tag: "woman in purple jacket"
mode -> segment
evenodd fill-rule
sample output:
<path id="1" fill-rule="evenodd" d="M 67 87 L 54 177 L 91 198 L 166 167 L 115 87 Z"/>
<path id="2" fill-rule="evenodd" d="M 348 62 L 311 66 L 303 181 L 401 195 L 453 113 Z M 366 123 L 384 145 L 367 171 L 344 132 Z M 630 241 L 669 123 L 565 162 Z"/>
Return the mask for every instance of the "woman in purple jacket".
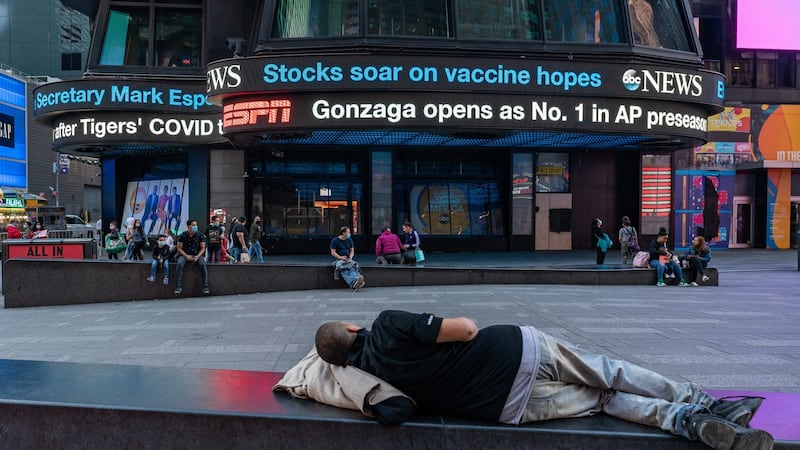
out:
<path id="1" fill-rule="evenodd" d="M 402 262 L 401 253 L 401 248 L 402 244 L 398 236 L 392 233 L 390 226 L 385 226 L 382 231 L 382 233 L 377 239 L 375 248 L 376 258 L 376 262 L 379 264 L 399 264 Z"/>

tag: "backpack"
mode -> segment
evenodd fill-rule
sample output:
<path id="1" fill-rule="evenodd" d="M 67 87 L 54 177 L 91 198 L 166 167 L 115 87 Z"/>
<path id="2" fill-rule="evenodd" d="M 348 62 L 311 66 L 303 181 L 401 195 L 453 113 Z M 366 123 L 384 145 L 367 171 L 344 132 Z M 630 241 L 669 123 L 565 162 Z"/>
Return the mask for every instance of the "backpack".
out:
<path id="1" fill-rule="evenodd" d="M 634 251 L 640 251 L 641 249 L 638 242 L 638 237 L 635 228 L 632 226 L 627 226 L 622 228 L 623 241 L 628 247 Z"/>
<path id="2" fill-rule="evenodd" d="M 633 267 L 638 268 L 646 268 L 650 267 L 650 256 L 649 252 L 645 251 L 640 251 L 633 257 Z"/>

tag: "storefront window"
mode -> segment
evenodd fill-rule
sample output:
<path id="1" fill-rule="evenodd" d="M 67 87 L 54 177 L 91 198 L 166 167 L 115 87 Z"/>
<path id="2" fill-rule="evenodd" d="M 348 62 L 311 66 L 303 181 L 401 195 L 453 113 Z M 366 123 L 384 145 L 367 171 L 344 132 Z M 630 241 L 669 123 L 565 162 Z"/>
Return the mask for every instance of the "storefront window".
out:
<path id="1" fill-rule="evenodd" d="M 670 155 L 642 155 L 641 222 L 641 228 L 640 233 L 654 235 L 658 233 L 662 226 L 669 231 L 669 221 L 671 208 L 672 180 L 671 159 Z"/>
<path id="2" fill-rule="evenodd" d="M 421 234 L 436 236 L 464 236 L 503 235 L 502 207 L 497 183 L 491 182 L 460 183 L 456 182 L 444 183 L 409 183 L 400 183 L 397 188 L 398 202 L 398 212 L 400 223 L 408 219 Z"/>
<path id="3" fill-rule="evenodd" d="M 112 3 L 109 14 L 99 61 L 99 65 L 132 66 L 185 67 L 201 67 L 203 9 L 202 4 L 195 1 L 181 4 L 181 8 L 159 7 L 151 1 L 142 1 L 141 6 L 117 5 Z M 151 16 L 153 17 L 154 29 L 151 29 Z"/>
<path id="4" fill-rule="evenodd" d="M 263 220 L 267 235 L 302 238 L 328 236 L 334 236 L 342 226 L 351 227 L 353 234 L 359 234 L 361 227 L 361 208 L 363 192 L 361 183 L 306 181 L 293 181 L 280 184 L 266 183 L 256 188 L 263 189 Z M 254 200 L 254 211 L 262 205 L 256 205 Z"/>
<path id="5" fill-rule="evenodd" d="M 533 228 L 534 194 L 534 175 L 533 154 L 527 153 L 513 153 L 512 186 L 512 234 L 519 235 L 531 235 Z"/>
<path id="6" fill-rule="evenodd" d="M 458 16 L 458 37 L 463 38 L 478 38 L 520 40 L 541 40 L 539 0 L 523 0 L 512 2 L 501 0 L 458 0 L 457 4 Z"/>
<path id="7" fill-rule="evenodd" d="M 689 40 L 690 35 L 684 14 L 681 9 L 682 1 L 676 0 L 629 0 L 628 4 L 634 35 L 634 43 L 638 45 L 687 51 L 691 51 L 692 47 Z"/>
<path id="8" fill-rule="evenodd" d="M 359 6 L 357 0 L 281 0 L 278 5 L 273 32 L 273 38 L 301 38 L 335 36 L 354 36 L 359 34 Z"/>
<path id="9" fill-rule="evenodd" d="M 593 43 L 623 43 L 627 41 L 620 1 L 612 0 L 601 0 L 590 2 L 581 1 L 573 2 L 546 0 L 544 4 L 544 19 L 546 38 L 549 41 Z"/>
<path id="10" fill-rule="evenodd" d="M 392 154 L 389 152 L 372 152 L 372 202 L 371 209 L 372 227 L 371 234 L 378 235 L 382 232 L 383 226 L 392 226 L 392 188 L 393 184 L 392 167 Z"/>
<path id="11" fill-rule="evenodd" d="M 412 36 L 449 37 L 448 19 L 450 15 L 447 6 L 448 1 L 438 0 L 370 0 L 368 4 L 368 34 L 387 36 Z"/>
<path id="12" fill-rule="evenodd" d="M 566 153 L 539 153 L 537 156 L 536 181 L 536 193 L 565 193 L 569 192 L 569 155 Z"/>

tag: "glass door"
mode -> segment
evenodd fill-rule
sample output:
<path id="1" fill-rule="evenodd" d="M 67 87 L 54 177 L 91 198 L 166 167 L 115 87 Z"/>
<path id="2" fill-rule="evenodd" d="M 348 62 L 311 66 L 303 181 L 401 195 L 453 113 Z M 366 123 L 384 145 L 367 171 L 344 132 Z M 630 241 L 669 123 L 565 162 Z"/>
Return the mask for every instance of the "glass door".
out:
<path id="1" fill-rule="evenodd" d="M 752 201 L 750 197 L 735 197 L 733 203 L 732 232 L 729 243 L 729 248 L 748 248 L 752 247 Z"/>

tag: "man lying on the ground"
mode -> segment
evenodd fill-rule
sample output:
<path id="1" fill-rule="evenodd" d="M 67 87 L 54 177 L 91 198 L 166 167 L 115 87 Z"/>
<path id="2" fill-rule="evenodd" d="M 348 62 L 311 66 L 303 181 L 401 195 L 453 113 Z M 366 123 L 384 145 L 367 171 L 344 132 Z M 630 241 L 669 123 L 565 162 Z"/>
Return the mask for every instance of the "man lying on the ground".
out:
<path id="1" fill-rule="evenodd" d="M 496 325 L 479 330 L 470 318 L 441 318 L 431 314 L 416 314 L 400 311 L 383 311 L 368 330 L 352 323 L 331 322 L 320 325 L 314 340 L 319 357 L 336 366 L 353 366 L 390 383 L 414 400 L 418 408 L 426 412 L 458 415 L 510 424 L 593 415 L 602 412 L 624 420 L 655 427 L 692 440 L 698 440 L 715 449 L 772 449 L 773 438 L 768 432 L 747 427 L 762 398 L 746 397 L 736 401 L 713 398 L 694 383 L 680 383 L 632 363 L 593 353 L 543 333 L 530 326 Z"/>

